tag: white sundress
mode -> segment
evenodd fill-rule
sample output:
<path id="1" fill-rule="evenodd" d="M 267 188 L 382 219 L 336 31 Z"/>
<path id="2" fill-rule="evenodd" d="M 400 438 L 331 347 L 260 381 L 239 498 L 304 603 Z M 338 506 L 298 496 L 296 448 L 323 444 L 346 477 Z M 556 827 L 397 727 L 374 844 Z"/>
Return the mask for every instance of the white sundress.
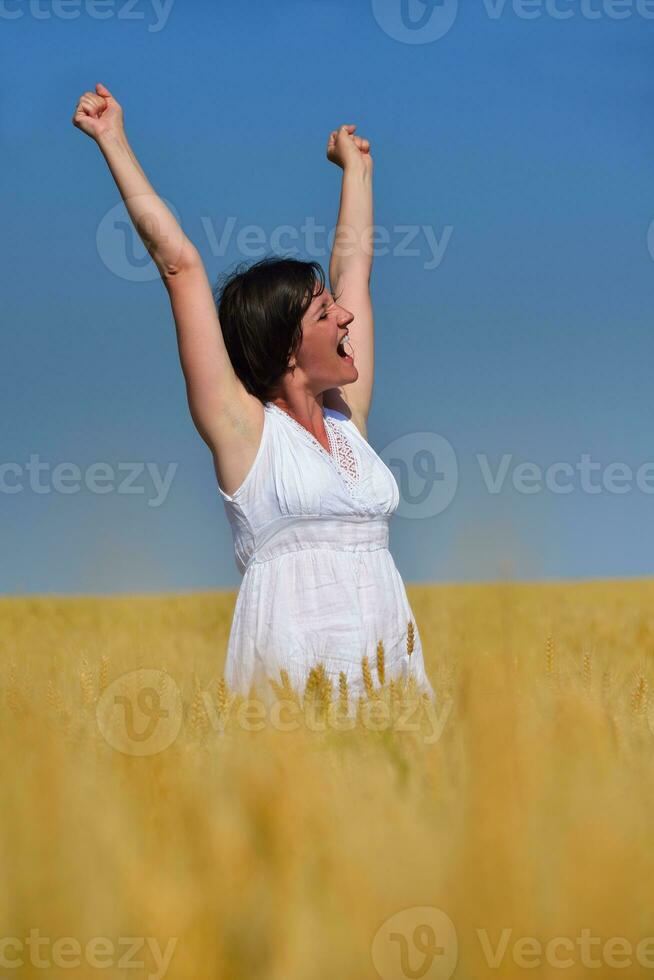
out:
<path id="1" fill-rule="evenodd" d="M 377 641 L 384 640 L 386 681 L 413 673 L 419 688 L 434 700 L 434 692 L 425 672 L 421 640 L 402 579 L 389 550 L 389 521 L 400 503 L 396 478 L 349 418 L 334 409 L 322 409 L 331 453 L 295 419 L 272 402 L 265 402 L 263 436 L 253 464 L 241 486 L 230 496 L 218 485 L 232 530 L 236 563 L 243 577 L 236 601 L 223 674 L 230 690 L 247 695 L 253 683 L 260 694 L 271 689 L 270 678 L 278 682 L 283 668 L 296 689 L 303 691 L 311 668 L 322 662 L 337 696 L 340 672 L 345 672 L 351 697 L 364 695 L 362 658 L 367 655 L 375 684 Z M 414 625 L 413 653 L 407 651 L 408 622 Z"/>

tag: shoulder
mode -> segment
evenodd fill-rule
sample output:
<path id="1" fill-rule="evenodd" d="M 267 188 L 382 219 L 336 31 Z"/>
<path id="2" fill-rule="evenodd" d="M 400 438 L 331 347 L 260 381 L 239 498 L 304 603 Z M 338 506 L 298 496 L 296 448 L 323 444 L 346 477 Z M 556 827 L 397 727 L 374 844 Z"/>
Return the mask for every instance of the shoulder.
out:
<path id="1" fill-rule="evenodd" d="M 347 397 L 346 389 L 344 388 L 336 388 L 327 390 L 323 396 L 323 405 L 326 414 L 328 412 L 338 419 L 354 427 L 364 440 L 368 442 L 367 435 L 367 416 L 364 416 L 354 411 L 348 402 Z"/>
<path id="2" fill-rule="evenodd" d="M 353 430 L 367 442 L 367 426 L 364 420 L 356 420 L 351 413 L 347 414 L 336 409 L 330 408 L 324 408 L 324 415 L 331 418 L 347 427 L 349 430 Z"/>

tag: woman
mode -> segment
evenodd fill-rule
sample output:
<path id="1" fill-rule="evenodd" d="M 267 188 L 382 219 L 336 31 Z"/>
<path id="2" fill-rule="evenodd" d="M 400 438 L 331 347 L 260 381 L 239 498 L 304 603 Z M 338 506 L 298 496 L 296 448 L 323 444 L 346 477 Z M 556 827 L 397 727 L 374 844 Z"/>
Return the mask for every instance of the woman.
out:
<path id="1" fill-rule="evenodd" d="M 372 261 L 372 162 L 369 143 L 346 124 L 329 136 L 327 158 L 344 170 L 339 219 L 329 270 L 332 290 L 327 289 L 320 265 L 291 259 L 266 259 L 230 276 L 214 299 L 200 255 L 147 180 L 126 139 L 121 107 L 103 84 L 81 96 L 72 122 L 95 141 L 103 154 L 134 223 L 160 273 L 171 302 L 192 419 L 213 455 L 218 486 L 232 529 L 237 565 L 243 576 L 236 603 L 226 658 L 225 679 L 231 688 L 247 695 L 253 683 L 259 689 L 285 669 L 294 687 L 303 689 L 311 668 L 321 662 L 335 687 L 344 673 L 351 696 L 363 694 L 362 660 L 365 655 L 374 668 L 379 640 L 384 642 L 386 680 L 412 673 L 431 698 L 434 692 L 425 674 L 421 642 L 402 581 L 388 548 L 389 521 L 400 501 L 395 478 L 366 440 L 373 382 L 373 320 L 369 284 Z M 349 336 L 356 351 L 356 360 L 343 348 Z"/>

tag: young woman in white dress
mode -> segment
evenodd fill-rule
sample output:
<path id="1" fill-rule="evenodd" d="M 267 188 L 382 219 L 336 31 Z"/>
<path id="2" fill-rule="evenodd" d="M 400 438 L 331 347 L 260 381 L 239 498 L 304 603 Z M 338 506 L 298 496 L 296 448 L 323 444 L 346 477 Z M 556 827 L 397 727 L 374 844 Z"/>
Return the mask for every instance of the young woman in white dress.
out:
<path id="1" fill-rule="evenodd" d="M 384 642 L 386 680 L 413 674 L 420 688 L 435 696 L 424 667 L 421 639 L 401 578 L 388 548 L 389 522 L 400 501 L 396 479 L 367 441 L 367 422 L 374 382 L 373 317 L 369 285 L 372 262 L 372 160 L 369 141 L 355 135 L 355 125 L 344 125 L 329 135 L 326 157 L 343 170 L 339 219 L 329 267 L 330 291 L 318 263 L 271 257 L 232 274 L 213 294 L 199 253 L 147 180 L 126 138 L 122 108 L 106 87 L 100 84 L 80 97 L 73 119 L 74 125 L 95 140 L 110 169 L 133 222 L 160 273 L 171 302 L 191 416 L 213 456 L 218 487 L 232 530 L 236 563 L 243 576 L 236 603 L 225 664 L 225 678 L 231 689 L 247 695 L 253 684 L 260 690 L 286 670 L 294 686 L 302 690 L 311 668 L 321 662 L 336 689 L 344 673 L 351 696 L 363 693 L 362 659 L 366 655 L 374 672 L 378 642 Z M 355 357 L 344 350 L 349 338 Z"/>

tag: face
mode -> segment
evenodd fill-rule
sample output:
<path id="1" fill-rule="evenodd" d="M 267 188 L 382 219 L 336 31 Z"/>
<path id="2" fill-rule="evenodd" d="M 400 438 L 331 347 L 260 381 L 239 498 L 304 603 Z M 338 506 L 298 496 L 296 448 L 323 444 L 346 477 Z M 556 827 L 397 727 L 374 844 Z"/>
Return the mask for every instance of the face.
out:
<path id="1" fill-rule="evenodd" d="M 347 327 L 354 319 L 353 314 L 337 304 L 329 291 L 326 287 L 321 294 L 314 295 L 311 305 L 302 319 L 302 339 L 300 347 L 291 363 L 295 363 L 310 383 L 316 394 L 328 389 L 357 381 L 358 373 L 349 346 L 344 350 L 342 343 L 348 332 Z"/>

